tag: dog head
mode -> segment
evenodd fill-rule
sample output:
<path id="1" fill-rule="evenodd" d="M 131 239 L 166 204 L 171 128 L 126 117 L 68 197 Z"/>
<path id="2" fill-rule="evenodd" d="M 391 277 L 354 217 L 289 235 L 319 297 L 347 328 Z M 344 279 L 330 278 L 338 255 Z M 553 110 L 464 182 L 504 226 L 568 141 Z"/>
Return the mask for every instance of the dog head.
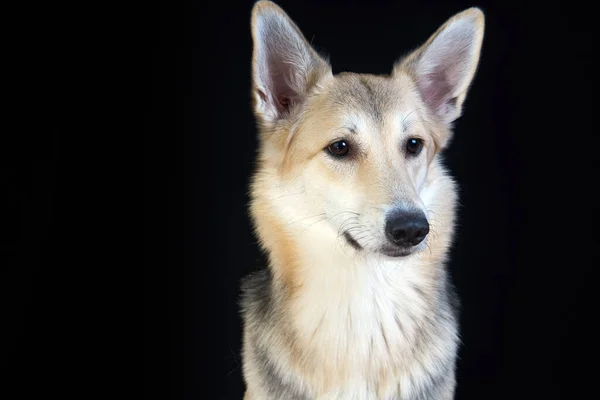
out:
<path id="1" fill-rule="evenodd" d="M 439 171 L 437 155 L 450 141 L 452 122 L 460 116 L 463 103 L 476 70 L 483 38 L 484 16 L 478 8 L 468 9 L 449 19 L 419 48 L 397 62 L 389 76 L 344 73 L 334 76 L 328 61 L 313 49 L 293 22 L 278 6 L 268 1 L 258 1 L 252 11 L 253 61 L 252 68 L 254 109 L 260 131 L 259 165 L 253 184 L 253 217 L 275 218 L 281 223 L 276 237 L 300 226 L 312 226 L 335 235 L 346 245 L 360 251 L 396 256 L 408 255 L 426 245 L 434 205 L 443 191 L 436 194 L 426 190 Z M 260 237 L 268 236 L 266 229 Z"/>

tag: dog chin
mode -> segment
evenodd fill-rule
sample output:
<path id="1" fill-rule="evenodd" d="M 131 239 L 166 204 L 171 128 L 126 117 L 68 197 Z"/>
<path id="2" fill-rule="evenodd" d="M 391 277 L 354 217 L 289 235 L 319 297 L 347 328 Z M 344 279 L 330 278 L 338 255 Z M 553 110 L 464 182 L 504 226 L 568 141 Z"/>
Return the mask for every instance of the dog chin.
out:
<path id="1" fill-rule="evenodd" d="M 411 248 L 384 248 L 380 249 L 380 253 L 386 256 L 395 258 L 400 257 L 406 257 L 414 253 L 415 252 L 415 248 L 413 247 Z"/>

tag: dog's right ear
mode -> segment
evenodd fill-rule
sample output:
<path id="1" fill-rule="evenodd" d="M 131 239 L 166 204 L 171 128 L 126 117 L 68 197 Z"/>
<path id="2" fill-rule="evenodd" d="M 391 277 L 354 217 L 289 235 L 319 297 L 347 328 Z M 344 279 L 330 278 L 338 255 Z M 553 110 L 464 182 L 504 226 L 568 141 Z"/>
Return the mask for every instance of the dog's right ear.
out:
<path id="1" fill-rule="evenodd" d="M 295 107 L 303 102 L 309 90 L 317 84 L 324 78 L 332 75 L 331 68 L 326 60 L 320 57 L 306 40 L 298 28 L 282 9 L 270 1 L 258 1 L 253 7 L 251 20 L 252 36 L 254 44 L 252 65 L 254 106 L 257 118 L 264 124 L 272 124 L 287 117 L 294 111 Z"/>

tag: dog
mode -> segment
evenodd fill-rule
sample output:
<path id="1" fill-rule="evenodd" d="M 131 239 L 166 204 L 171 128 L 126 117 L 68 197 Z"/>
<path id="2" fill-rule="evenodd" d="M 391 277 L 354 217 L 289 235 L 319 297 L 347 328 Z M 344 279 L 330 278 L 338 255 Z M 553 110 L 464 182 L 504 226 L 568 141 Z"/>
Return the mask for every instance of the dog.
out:
<path id="1" fill-rule="evenodd" d="M 453 399 L 456 385 L 455 367 L 459 344 L 458 299 L 445 266 L 454 234 L 457 185 L 444 166 L 441 153 L 450 143 L 453 122 L 461 115 L 463 103 L 476 72 L 484 34 L 484 13 L 473 7 L 450 17 L 422 46 L 399 59 L 388 76 L 344 72 L 334 75 L 327 59 L 314 50 L 288 15 L 271 1 L 257 1 L 251 10 L 252 56 L 252 102 L 259 133 L 259 148 L 250 186 L 250 216 L 261 248 L 268 257 L 268 267 L 243 279 L 241 307 L 243 322 L 242 360 L 246 400 L 287 399 Z"/>

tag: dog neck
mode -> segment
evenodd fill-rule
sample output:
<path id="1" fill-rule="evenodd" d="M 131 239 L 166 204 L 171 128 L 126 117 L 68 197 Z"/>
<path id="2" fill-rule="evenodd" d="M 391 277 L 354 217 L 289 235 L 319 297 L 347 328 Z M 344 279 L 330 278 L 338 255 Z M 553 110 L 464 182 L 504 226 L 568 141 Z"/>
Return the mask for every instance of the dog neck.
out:
<path id="1" fill-rule="evenodd" d="M 427 349 L 445 348 L 443 357 L 449 357 L 457 340 L 448 340 L 456 335 L 453 322 L 443 324 L 435 321 L 453 321 L 446 297 L 446 274 L 443 264 L 450 242 L 453 218 L 453 196 L 447 194 L 454 184 L 439 170 L 434 170 L 428 179 L 433 184 L 425 186 L 421 196 L 434 214 L 430 215 L 434 232 L 424 250 L 406 257 L 395 258 L 354 248 L 328 224 L 301 217 L 290 218 L 294 206 L 290 200 L 281 209 L 275 208 L 270 199 L 279 199 L 282 193 L 275 193 L 255 198 L 252 204 L 252 213 L 261 243 L 268 253 L 273 280 L 272 309 L 277 311 L 278 328 L 270 333 L 278 337 L 278 354 L 288 354 L 281 368 L 302 371 L 300 375 L 310 379 L 310 387 L 343 387 L 355 382 L 379 382 L 382 393 L 386 393 L 387 382 L 396 382 L 415 365 L 415 351 L 422 351 L 425 355 L 418 361 L 430 369 L 440 364 L 440 355 Z"/>

